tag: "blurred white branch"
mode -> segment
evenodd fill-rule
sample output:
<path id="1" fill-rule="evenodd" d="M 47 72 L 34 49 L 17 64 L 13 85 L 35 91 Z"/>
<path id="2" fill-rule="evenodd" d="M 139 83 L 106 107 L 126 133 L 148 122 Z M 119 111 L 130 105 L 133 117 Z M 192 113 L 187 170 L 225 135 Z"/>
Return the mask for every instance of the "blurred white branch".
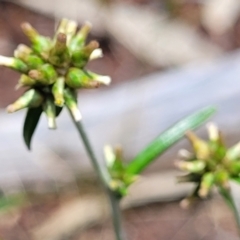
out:
<path id="1" fill-rule="evenodd" d="M 202 20 L 203 24 L 209 31 L 219 35 L 223 34 L 232 28 L 238 17 L 240 12 L 240 1 L 238 0 L 205 0 L 203 9 L 202 14 Z"/>
<path id="2" fill-rule="evenodd" d="M 217 56 L 220 52 L 217 48 L 202 38 L 191 28 L 180 21 L 170 20 L 164 14 L 156 13 L 140 7 L 123 5 L 114 5 L 111 10 L 105 14 L 105 21 L 107 29 L 115 38 L 139 58 L 149 63 L 154 66 L 169 66 L 183 64 L 189 62 L 210 59 Z"/>

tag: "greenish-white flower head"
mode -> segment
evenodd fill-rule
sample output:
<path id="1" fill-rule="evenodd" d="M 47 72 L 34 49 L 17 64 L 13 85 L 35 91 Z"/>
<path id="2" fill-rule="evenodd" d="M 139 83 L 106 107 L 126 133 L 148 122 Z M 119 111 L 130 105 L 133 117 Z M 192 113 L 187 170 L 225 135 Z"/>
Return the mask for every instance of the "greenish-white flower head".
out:
<path id="1" fill-rule="evenodd" d="M 128 173 L 127 174 L 126 168 L 127 166 L 124 160 L 122 148 L 119 146 L 115 146 L 117 147 L 113 148 L 109 145 L 104 146 L 104 155 L 107 168 L 110 178 L 111 178 L 108 184 L 110 189 L 113 191 L 120 197 L 127 195 L 128 189 L 129 186 L 136 181 L 137 177 L 136 175 L 132 175 Z"/>
<path id="2" fill-rule="evenodd" d="M 31 46 L 20 44 L 14 52 L 14 56 L 10 57 L 0 56 L 0 65 L 11 68 L 21 73 L 16 89 L 25 88 L 26 90 L 23 95 L 12 104 L 7 107 L 8 112 L 14 112 L 24 108 L 32 109 L 37 108 L 47 116 L 49 128 L 53 129 L 57 127 L 55 118 L 59 115 L 64 105 L 68 108 L 75 121 L 81 121 L 81 115 L 77 106 L 77 97 L 76 90 L 83 88 L 96 88 L 102 85 L 109 85 L 111 81 L 110 77 L 97 74 L 87 70 L 86 66 L 89 61 L 100 58 L 104 55 L 99 47 L 99 43 L 96 41 L 87 42 L 87 38 L 92 27 L 90 23 L 86 22 L 78 32 L 77 29 L 77 22 L 66 19 L 62 19 L 52 39 L 41 35 L 28 23 L 23 23 L 21 26 L 24 33 L 30 40 Z M 39 113 L 32 110 L 30 115 Z"/>
<path id="3" fill-rule="evenodd" d="M 206 198 L 209 194 L 214 186 L 228 189 L 230 180 L 240 181 L 240 143 L 228 149 L 224 143 L 221 133 L 215 124 L 209 123 L 207 126 L 208 130 L 209 138 L 208 142 L 196 136 L 193 132 L 187 132 L 186 135 L 192 145 L 193 151 L 192 153 L 186 150 L 180 150 L 179 153 L 180 160 L 176 161 L 176 166 L 183 171 L 184 171 L 188 174 L 178 177 L 178 182 L 192 182 L 196 184 L 196 187 L 193 193 L 186 199 L 182 203 L 183 206 L 185 206 L 195 197 Z"/>

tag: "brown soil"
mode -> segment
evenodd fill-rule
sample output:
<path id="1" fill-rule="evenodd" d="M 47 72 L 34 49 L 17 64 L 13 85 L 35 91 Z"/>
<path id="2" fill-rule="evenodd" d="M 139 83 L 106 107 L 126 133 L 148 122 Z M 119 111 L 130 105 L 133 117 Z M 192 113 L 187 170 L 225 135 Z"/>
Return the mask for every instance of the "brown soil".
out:
<path id="1" fill-rule="evenodd" d="M 203 202 L 192 209 L 188 210 L 184 210 L 180 208 L 178 202 L 168 203 L 155 203 L 147 206 L 135 208 L 127 211 L 124 213 L 125 221 L 125 226 L 127 230 L 128 239 L 131 240 L 204 240 L 211 240 L 216 239 L 220 240 L 233 239 L 237 236 L 237 231 L 231 214 L 223 203 L 219 199 L 215 199 L 215 202 Z M 114 235 L 110 224 L 109 222 L 99 226 L 91 228 L 86 231 L 72 240 L 114 240 Z M 219 210 L 219 216 L 214 219 L 213 213 L 217 215 L 210 204 L 216 204 Z"/>
<path id="2" fill-rule="evenodd" d="M 153 203 L 143 207 L 139 207 L 124 211 L 123 215 L 124 219 L 124 227 L 126 228 L 128 240 L 210 240 L 214 239 L 223 240 L 227 239 L 232 240 L 236 238 L 237 232 L 232 214 L 219 197 L 214 197 L 214 199 L 201 202 L 188 210 L 181 209 L 178 202 L 164 203 Z M 58 208 L 60 203 L 59 198 L 48 197 L 45 201 L 26 206 L 16 213 L 6 214 L 0 218 L 0 236 L 5 240 L 34 240 L 31 236 L 31 230 L 49 218 Z M 71 240 L 113 240 L 114 236 L 110 219 L 103 219 L 103 223 L 97 226 L 91 226 L 86 230 L 80 233 L 72 233 Z"/>

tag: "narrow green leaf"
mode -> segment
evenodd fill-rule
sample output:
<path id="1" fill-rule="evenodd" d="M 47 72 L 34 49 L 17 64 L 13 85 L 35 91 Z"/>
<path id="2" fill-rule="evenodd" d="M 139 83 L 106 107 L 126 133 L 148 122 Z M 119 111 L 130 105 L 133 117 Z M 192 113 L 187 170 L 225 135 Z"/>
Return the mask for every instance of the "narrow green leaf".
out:
<path id="1" fill-rule="evenodd" d="M 138 174 L 142 171 L 155 159 L 175 143 L 183 137 L 186 131 L 194 129 L 198 127 L 216 112 L 215 108 L 211 107 L 207 107 L 187 117 L 180 121 L 170 128 L 161 134 L 155 139 L 132 160 L 127 167 L 126 172 L 130 174 Z"/>
<path id="2" fill-rule="evenodd" d="M 220 186 L 218 188 L 219 192 L 225 201 L 228 206 L 229 206 L 233 213 L 235 217 L 236 222 L 239 230 L 240 230 L 240 216 L 234 200 L 230 189 L 226 189 Z"/>
<path id="3" fill-rule="evenodd" d="M 41 106 L 37 108 L 30 108 L 28 109 L 24 124 L 23 133 L 24 140 L 27 147 L 30 151 L 31 140 L 38 123 L 39 120 L 42 112 L 42 106 Z"/>

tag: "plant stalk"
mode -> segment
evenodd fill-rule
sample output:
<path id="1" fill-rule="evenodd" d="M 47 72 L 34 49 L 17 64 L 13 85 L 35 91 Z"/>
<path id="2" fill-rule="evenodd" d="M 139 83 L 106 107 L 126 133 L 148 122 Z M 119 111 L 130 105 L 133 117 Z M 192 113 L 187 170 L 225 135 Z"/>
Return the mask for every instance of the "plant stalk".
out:
<path id="1" fill-rule="evenodd" d="M 122 220 L 120 207 L 119 202 L 119 200 L 112 190 L 108 187 L 108 182 L 111 180 L 109 175 L 105 168 L 101 167 L 95 156 L 94 152 L 91 146 L 90 142 L 84 129 L 83 125 L 81 121 L 76 121 L 72 118 L 74 122 L 79 134 L 83 141 L 86 150 L 94 168 L 99 177 L 108 197 L 111 205 L 112 213 L 112 218 L 114 229 L 116 240 L 125 240 L 125 234 L 122 227 Z"/>
<path id="2" fill-rule="evenodd" d="M 222 187 L 219 187 L 219 192 L 225 201 L 228 206 L 229 206 L 233 213 L 235 218 L 236 224 L 237 224 L 239 237 L 240 237 L 240 214 L 235 202 L 234 198 L 231 192 L 231 189 L 227 189 Z"/>
<path id="3" fill-rule="evenodd" d="M 107 190 L 112 210 L 112 217 L 114 229 L 115 232 L 116 240 L 124 240 L 128 239 L 126 237 L 125 231 L 123 231 L 122 222 L 122 216 L 120 206 L 120 200 L 114 193 L 114 192 L 109 189 Z"/>

